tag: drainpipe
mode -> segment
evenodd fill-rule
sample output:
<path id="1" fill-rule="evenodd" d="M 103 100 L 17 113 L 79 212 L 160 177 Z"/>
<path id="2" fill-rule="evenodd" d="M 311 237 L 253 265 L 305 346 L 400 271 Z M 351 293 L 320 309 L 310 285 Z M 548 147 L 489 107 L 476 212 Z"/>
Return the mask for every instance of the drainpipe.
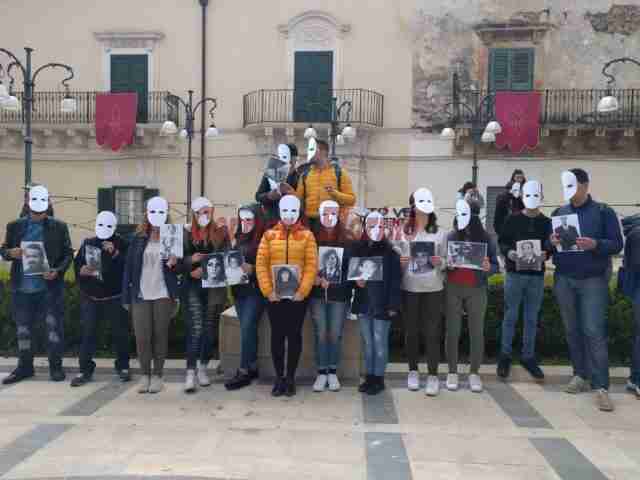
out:
<path id="1" fill-rule="evenodd" d="M 206 78 L 207 66 L 206 45 L 207 23 L 207 8 L 210 0 L 198 0 L 202 8 L 202 32 L 201 55 L 201 98 L 203 102 L 207 95 L 206 90 Z M 200 195 L 205 197 L 205 183 L 206 173 L 205 169 L 206 149 L 206 142 L 204 134 L 206 130 L 205 122 L 206 118 L 206 111 L 201 111 L 201 122 L 200 133 L 201 145 L 200 152 L 201 156 L 200 163 Z"/>

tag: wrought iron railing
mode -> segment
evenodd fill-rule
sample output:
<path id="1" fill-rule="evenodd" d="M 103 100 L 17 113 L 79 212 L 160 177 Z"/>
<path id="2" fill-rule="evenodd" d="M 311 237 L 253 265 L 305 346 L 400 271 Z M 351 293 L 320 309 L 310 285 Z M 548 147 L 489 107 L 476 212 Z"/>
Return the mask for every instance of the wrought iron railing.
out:
<path id="1" fill-rule="evenodd" d="M 91 124 L 95 122 L 95 115 L 96 95 L 103 92 L 91 91 L 87 92 L 75 91 L 70 92 L 72 97 L 76 100 L 77 109 L 72 113 L 61 113 L 61 103 L 66 92 L 36 92 L 34 96 L 32 123 L 37 124 Z M 137 123 L 163 123 L 169 116 L 173 115 L 173 120 L 177 121 L 176 112 L 171 112 L 165 101 L 169 92 L 149 92 L 145 101 L 139 103 Z M 0 109 L 0 124 L 18 124 L 23 122 L 23 111 L 12 112 Z M 24 96 L 22 91 L 14 93 L 20 102 Z"/>
<path id="2" fill-rule="evenodd" d="M 630 127 L 640 127 L 640 89 L 546 89 L 544 90 L 536 90 L 540 95 L 541 106 L 540 113 L 540 125 L 545 126 L 577 126 Z M 461 102 L 466 103 L 474 109 L 478 104 L 489 92 L 473 90 L 461 90 L 459 93 Z M 598 114 L 597 109 L 598 102 L 607 95 L 612 95 L 618 99 L 619 107 L 615 112 Z M 471 114 L 464 109 L 460 109 L 460 122 L 468 124 L 471 120 Z M 483 112 L 484 120 L 489 120 L 490 112 Z"/>
<path id="3" fill-rule="evenodd" d="M 318 123 L 327 122 L 330 116 L 331 102 L 332 96 L 336 98 L 338 105 L 347 100 L 352 102 L 351 123 L 379 127 L 383 127 L 384 105 L 384 95 L 373 91 L 364 89 L 345 89 L 311 95 L 300 90 L 272 90 L 263 89 L 246 94 L 243 98 L 243 118 L 244 126 L 273 123 L 306 123 L 311 122 Z"/>

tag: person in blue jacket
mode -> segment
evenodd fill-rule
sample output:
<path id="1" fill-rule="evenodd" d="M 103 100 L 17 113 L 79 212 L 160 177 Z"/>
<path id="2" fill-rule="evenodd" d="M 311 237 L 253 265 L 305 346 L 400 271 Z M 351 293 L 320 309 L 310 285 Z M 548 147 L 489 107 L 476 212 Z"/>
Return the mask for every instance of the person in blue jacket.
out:
<path id="1" fill-rule="evenodd" d="M 619 286 L 624 294 L 631 299 L 633 306 L 634 330 L 634 336 L 632 345 L 632 359 L 630 371 L 630 377 L 627 384 L 627 389 L 635 394 L 638 399 L 640 399 L 640 215 L 635 215 L 622 220 L 626 240 L 624 254 L 624 265 L 619 274 Z"/>

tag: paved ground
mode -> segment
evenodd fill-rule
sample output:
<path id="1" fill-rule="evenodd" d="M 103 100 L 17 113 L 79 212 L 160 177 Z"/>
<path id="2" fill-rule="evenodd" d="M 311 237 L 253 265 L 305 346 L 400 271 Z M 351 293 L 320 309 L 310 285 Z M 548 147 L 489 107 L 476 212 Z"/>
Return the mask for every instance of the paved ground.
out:
<path id="1" fill-rule="evenodd" d="M 524 382 L 505 384 L 489 380 L 484 394 L 443 392 L 436 400 L 405 390 L 403 377 L 396 373 L 384 395 L 363 398 L 352 383 L 338 393 L 313 394 L 309 386 L 303 386 L 293 399 L 272 399 L 267 383 L 229 394 L 220 383 L 189 397 L 182 393 L 179 369 L 170 370 L 166 391 L 157 395 L 138 395 L 134 383 L 122 385 L 110 377 L 108 368 L 100 368 L 96 383 L 74 390 L 67 384 L 50 384 L 42 371 L 36 379 L 0 389 L 0 479 L 9 479 L 195 479 L 398 479 L 532 480 L 536 479 L 589 480 L 593 479 L 640 480 L 640 403 L 618 383 L 613 389 L 617 411 L 611 415 L 595 410 L 591 393 L 572 397 L 561 392 L 560 377 L 545 386 Z M 0 377 L 5 377 L 12 360 L 0 362 Z"/>

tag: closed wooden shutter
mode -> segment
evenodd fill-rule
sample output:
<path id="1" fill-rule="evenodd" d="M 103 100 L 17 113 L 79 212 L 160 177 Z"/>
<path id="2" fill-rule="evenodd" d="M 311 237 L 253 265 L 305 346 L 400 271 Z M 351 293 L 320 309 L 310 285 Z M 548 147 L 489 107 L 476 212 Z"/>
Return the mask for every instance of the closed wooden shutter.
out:
<path id="1" fill-rule="evenodd" d="M 510 72 L 511 66 L 509 49 L 492 49 L 490 53 L 489 83 L 491 91 L 506 90 L 510 90 Z"/>
<path id="2" fill-rule="evenodd" d="M 146 123 L 148 119 L 148 55 L 111 55 L 111 93 L 118 93 L 133 92 L 137 93 L 138 108 L 137 117 L 137 123 Z"/>
<path id="3" fill-rule="evenodd" d="M 518 91 L 528 91 L 533 89 L 534 71 L 534 49 L 501 49 L 491 49 L 490 54 L 489 77 L 489 88 L 493 91 L 507 90 Z"/>
<path id="4" fill-rule="evenodd" d="M 114 192 L 113 188 L 99 188 L 97 194 L 97 207 L 98 213 L 102 211 L 108 211 L 115 212 L 115 205 Z"/>
<path id="5" fill-rule="evenodd" d="M 518 91 L 528 91 L 533 89 L 534 52 L 534 49 L 515 49 L 511 51 L 511 90 Z"/>
<path id="6" fill-rule="evenodd" d="M 506 191 L 504 186 L 491 186 L 487 187 L 486 202 L 486 230 L 492 235 L 496 235 L 493 227 L 496 208 L 496 204 L 498 196 Z"/>
<path id="7" fill-rule="evenodd" d="M 295 52 L 294 79 L 294 117 L 296 122 L 329 122 L 331 117 L 331 103 L 333 91 L 333 51 L 322 52 Z"/>

